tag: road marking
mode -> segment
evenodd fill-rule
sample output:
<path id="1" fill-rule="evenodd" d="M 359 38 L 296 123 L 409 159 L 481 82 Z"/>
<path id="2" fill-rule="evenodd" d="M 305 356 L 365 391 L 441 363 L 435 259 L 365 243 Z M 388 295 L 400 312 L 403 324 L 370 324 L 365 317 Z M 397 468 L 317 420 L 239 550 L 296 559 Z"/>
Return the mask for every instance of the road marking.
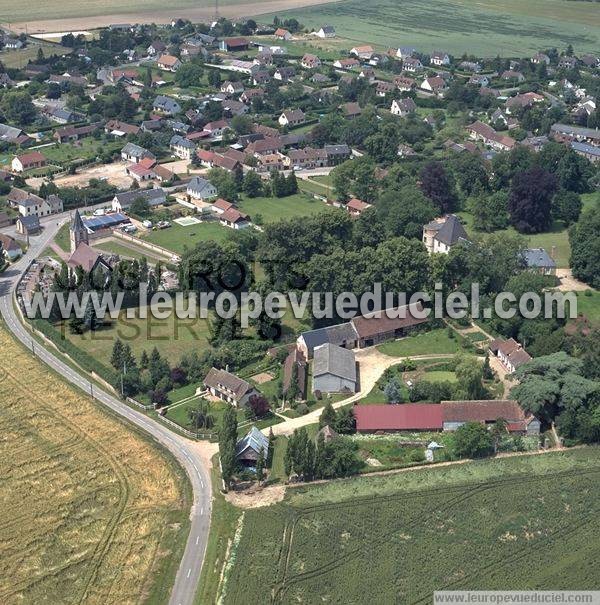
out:
<path id="1" fill-rule="evenodd" d="M 199 543 L 199 536 L 196 537 L 196 542 L 195 542 L 197 546 Z"/>
<path id="2" fill-rule="evenodd" d="M 187 577 L 188 578 L 189 578 L 191 574 L 191 570 L 192 572 L 191 567 L 189 570 L 188 568 Z"/>

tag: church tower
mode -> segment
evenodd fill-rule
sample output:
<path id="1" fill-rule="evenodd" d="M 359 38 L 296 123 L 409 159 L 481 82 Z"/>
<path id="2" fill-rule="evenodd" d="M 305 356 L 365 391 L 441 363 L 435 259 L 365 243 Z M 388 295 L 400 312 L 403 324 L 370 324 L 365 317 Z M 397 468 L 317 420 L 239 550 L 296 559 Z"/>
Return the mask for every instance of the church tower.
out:
<path id="1" fill-rule="evenodd" d="M 78 208 L 75 212 L 72 223 L 70 227 L 70 241 L 71 253 L 75 252 L 75 251 L 81 243 L 89 244 L 89 237 L 80 215 Z"/>

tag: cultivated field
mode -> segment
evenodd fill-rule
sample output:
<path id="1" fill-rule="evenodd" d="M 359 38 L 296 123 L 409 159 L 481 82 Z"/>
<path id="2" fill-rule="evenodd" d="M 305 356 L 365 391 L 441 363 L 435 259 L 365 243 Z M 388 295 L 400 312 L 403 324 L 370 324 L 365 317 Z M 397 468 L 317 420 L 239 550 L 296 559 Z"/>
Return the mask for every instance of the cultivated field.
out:
<path id="1" fill-rule="evenodd" d="M 596 3 L 576 0 L 528 0 L 524 3 L 520 0 L 484 0 L 475 3 L 471 0 L 441 0 L 433 4 L 424 0 L 405 0 L 401 3 L 394 0 L 343 0 L 337 3 L 294 10 L 279 16 L 287 18 L 296 17 L 306 26 L 317 28 L 326 22 L 334 25 L 339 36 L 354 42 L 362 41 L 373 43 L 382 47 L 412 45 L 425 52 L 440 48 L 459 56 L 466 52 L 481 56 L 517 56 L 548 47 L 564 48 L 570 43 L 579 51 L 596 51 L 600 46 L 600 12 Z M 272 15 L 262 17 L 267 21 Z"/>
<path id="2" fill-rule="evenodd" d="M 411 603 L 430 603 L 433 589 L 598 589 L 597 561 L 600 554 L 600 503 L 600 448 L 588 448 L 573 451 L 489 461 L 375 477 L 367 477 L 289 490 L 283 503 L 266 508 L 245 511 L 241 538 L 225 588 L 225 603 Z"/>
<path id="3" fill-rule="evenodd" d="M 4 328 L 0 328 L 0 473 L 1 478 L 0 503 L 3 513 L 0 523 L 0 601 L 4 604 L 62 603 L 113 604 L 166 603 L 187 535 L 190 494 L 179 469 L 143 437 L 99 409 L 86 397 L 73 390 L 14 343 Z"/>

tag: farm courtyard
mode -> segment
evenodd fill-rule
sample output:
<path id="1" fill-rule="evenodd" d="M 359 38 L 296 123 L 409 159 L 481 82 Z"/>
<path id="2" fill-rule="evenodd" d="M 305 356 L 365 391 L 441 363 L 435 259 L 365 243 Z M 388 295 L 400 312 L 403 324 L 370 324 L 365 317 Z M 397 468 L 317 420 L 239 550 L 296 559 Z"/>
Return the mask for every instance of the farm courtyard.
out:
<path id="1" fill-rule="evenodd" d="M 70 388 L 13 341 L 2 327 L 0 334 L 0 425 L 3 455 L 0 461 L 2 484 L 0 498 L 5 514 L 0 527 L 0 602 L 5 603 L 42 603 L 136 604 L 151 597 L 154 602 L 166 602 L 187 534 L 190 494 L 182 472 L 176 464 L 156 449 L 147 439 L 97 408 L 88 398 Z"/>

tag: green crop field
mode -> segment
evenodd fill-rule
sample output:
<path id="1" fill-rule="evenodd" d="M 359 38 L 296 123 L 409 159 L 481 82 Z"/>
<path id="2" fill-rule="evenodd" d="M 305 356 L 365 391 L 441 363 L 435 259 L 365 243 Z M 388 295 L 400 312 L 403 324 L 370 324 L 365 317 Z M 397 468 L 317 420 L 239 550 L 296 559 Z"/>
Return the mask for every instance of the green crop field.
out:
<path id="1" fill-rule="evenodd" d="M 366 2 L 359 0 L 344 0 L 334 3 L 313 6 L 279 13 L 282 18 L 295 17 L 307 26 L 317 28 L 326 22 L 336 26 L 338 35 L 352 42 L 364 41 L 381 46 L 414 46 L 426 53 L 438 48 L 459 56 L 466 52 L 481 56 L 516 56 L 549 47 L 563 48 L 570 43 L 579 51 L 595 52 L 600 46 L 600 10 L 595 2 L 558 0 L 511 0 L 474 2 L 470 0 L 440 0 L 434 4 L 421 0 L 406 0 L 400 3 L 393 0 L 373 0 Z"/>
<path id="2" fill-rule="evenodd" d="M 260 603 L 429 603 L 435 589 L 598 589 L 597 561 L 600 554 L 600 448 L 586 448 L 567 452 L 477 462 L 376 477 L 366 477 L 290 489 L 282 503 L 246 512 L 233 566 L 221 595 L 225 604 Z"/>

